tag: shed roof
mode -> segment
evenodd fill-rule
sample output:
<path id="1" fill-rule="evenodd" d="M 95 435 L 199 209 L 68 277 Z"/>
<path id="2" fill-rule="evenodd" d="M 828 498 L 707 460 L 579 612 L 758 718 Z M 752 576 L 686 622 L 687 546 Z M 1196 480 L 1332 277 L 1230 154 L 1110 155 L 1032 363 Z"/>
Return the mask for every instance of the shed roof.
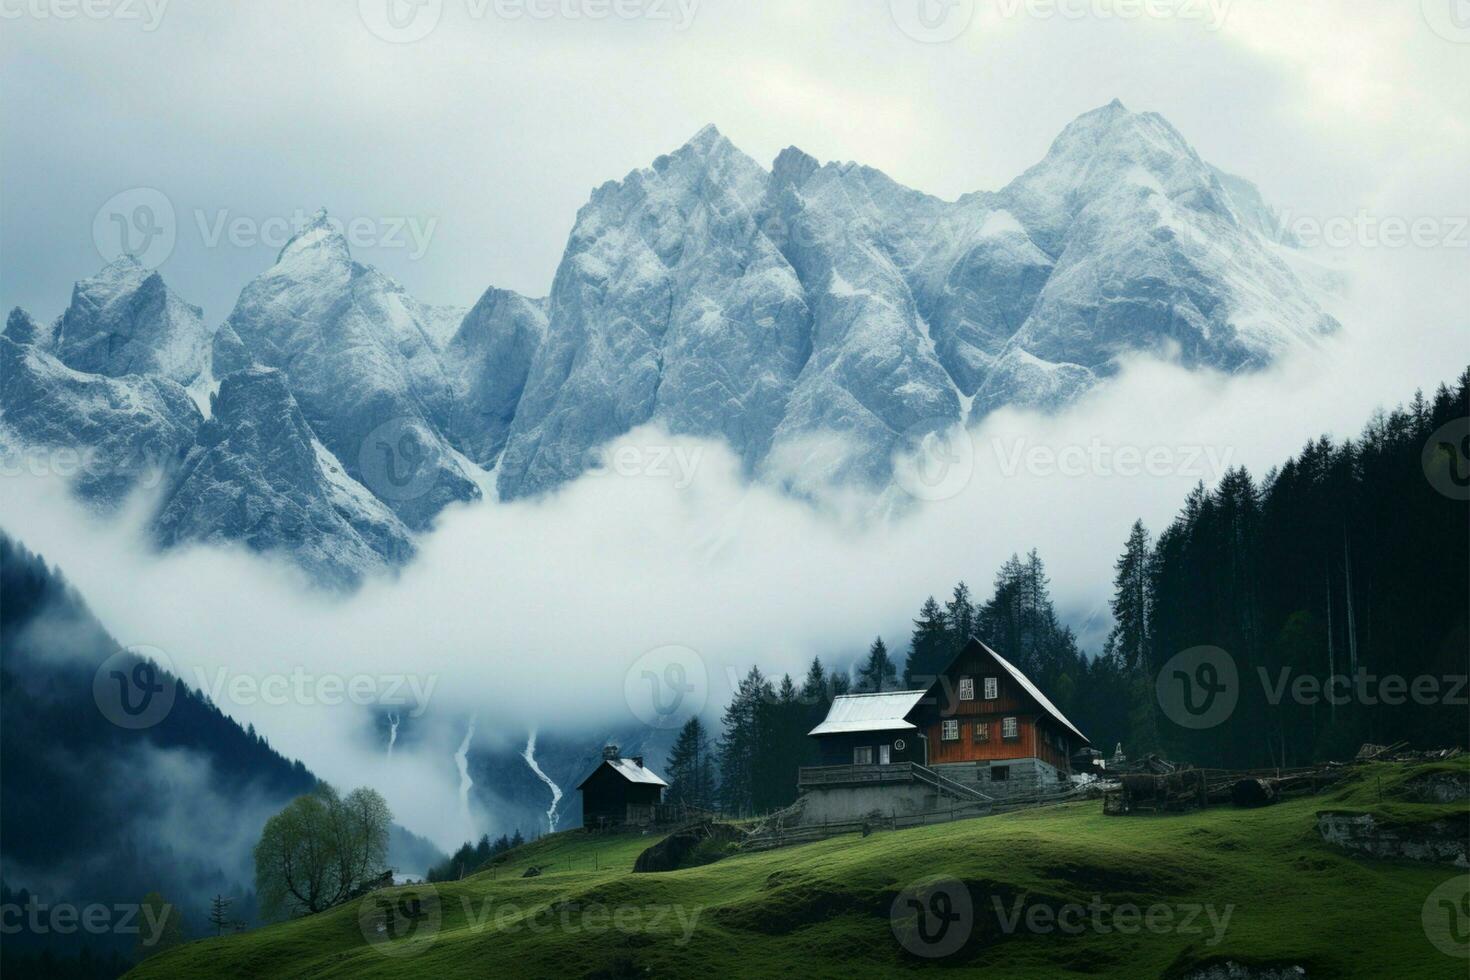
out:
<path id="1" fill-rule="evenodd" d="M 577 786 L 580 791 L 603 766 L 607 766 L 629 783 L 652 785 L 667 787 L 667 783 L 651 770 L 636 763 L 633 759 L 624 758 L 602 760 Z"/>
<path id="2" fill-rule="evenodd" d="M 835 698 L 824 721 L 808 733 L 812 736 L 872 731 L 913 730 L 917 727 L 905 718 L 927 692 L 923 690 L 905 691 L 840 695 Z"/>

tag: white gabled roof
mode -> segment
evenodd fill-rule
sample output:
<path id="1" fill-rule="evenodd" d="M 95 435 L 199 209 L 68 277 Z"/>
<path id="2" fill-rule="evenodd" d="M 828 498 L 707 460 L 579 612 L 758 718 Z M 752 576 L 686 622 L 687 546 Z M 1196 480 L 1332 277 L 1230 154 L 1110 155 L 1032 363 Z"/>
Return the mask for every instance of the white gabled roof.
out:
<path id="1" fill-rule="evenodd" d="M 981 641 L 976 639 L 972 641 L 977 643 L 1001 665 L 1038 703 L 1052 718 L 1067 728 L 1085 743 L 1091 744 L 1089 740 L 1060 712 L 1027 676 L 1002 656 Z"/>
<path id="2" fill-rule="evenodd" d="M 824 721 L 807 734 L 814 736 L 871 731 L 913 730 L 917 727 L 905 719 L 908 714 L 926 694 L 925 690 L 840 695 L 835 698 Z"/>
<path id="3" fill-rule="evenodd" d="M 638 764 L 629 758 L 621 758 L 614 760 L 604 760 L 629 782 L 665 786 L 669 785 L 651 770 Z"/>
<path id="4" fill-rule="evenodd" d="M 620 758 L 616 759 L 603 759 L 578 785 L 578 789 L 593 777 L 603 765 L 609 766 L 618 774 L 629 782 L 667 787 L 667 783 L 650 769 L 639 765 L 630 758 Z"/>

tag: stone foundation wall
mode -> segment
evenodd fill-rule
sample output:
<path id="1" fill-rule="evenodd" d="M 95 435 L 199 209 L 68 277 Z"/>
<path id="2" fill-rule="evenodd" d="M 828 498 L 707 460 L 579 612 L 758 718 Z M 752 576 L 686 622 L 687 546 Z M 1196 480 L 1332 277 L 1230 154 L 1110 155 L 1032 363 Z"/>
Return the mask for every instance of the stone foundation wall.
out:
<path id="1" fill-rule="evenodd" d="M 908 784 L 886 784 L 867 787 L 854 787 L 814 788 L 802 793 L 803 807 L 801 822 L 806 825 L 860 820 L 875 812 L 885 817 L 898 816 L 921 813 L 936 809 L 939 805 L 936 794 L 929 788 L 918 783 Z"/>
<path id="2" fill-rule="evenodd" d="M 1068 788 L 1069 782 L 1065 773 L 1048 763 L 1036 758 L 939 764 L 931 766 L 937 773 L 998 800 L 1036 796 Z M 1005 768 L 1007 778 L 995 779 L 991 769 Z"/>

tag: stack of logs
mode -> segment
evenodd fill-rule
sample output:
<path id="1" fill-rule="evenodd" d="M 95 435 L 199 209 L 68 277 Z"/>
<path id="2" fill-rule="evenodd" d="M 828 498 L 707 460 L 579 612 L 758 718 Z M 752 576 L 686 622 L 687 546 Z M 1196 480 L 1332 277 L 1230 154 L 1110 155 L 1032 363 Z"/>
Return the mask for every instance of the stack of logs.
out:
<path id="1" fill-rule="evenodd" d="M 1108 791 L 1104 797 L 1104 813 L 1118 815 L 1148 812 L 1178 812 L 1211 805 L 1231 804 L 1246 807 L 1269 805 L 1285 797 L 1316 792 L 1345 775 L 1346 768 L 1336 763 L 1307 769 L 1233 772 L 1223 770 L 1182 768 L 1166 774 L 1135 773 L 1119 776 L 1117 789 Z"/>

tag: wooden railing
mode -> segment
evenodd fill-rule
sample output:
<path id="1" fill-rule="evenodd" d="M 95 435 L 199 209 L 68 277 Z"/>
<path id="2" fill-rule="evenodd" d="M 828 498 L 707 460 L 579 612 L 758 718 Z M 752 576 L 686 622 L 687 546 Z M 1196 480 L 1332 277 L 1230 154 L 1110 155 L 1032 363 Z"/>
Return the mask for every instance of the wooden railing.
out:
<path id="1" fill-rule="evenodd" d="M 886 765 L 871 764 L 812 767 L 800 767 L 798 775 L 798 788 L 803 789 L 821 787 L 854 786 L 891 783 L 906 783 L 914 781 L 915 764 L 905 762 Z"/>
<path id="2" fill-rule="evenodd" d="M 936 771 L 923 766 L 915 765 L 915 778 L 941 792 L 945 792 L 954 797 L 980 802 L 992 802 L 993 798 L 981 792 L 942 775 Z"/>

